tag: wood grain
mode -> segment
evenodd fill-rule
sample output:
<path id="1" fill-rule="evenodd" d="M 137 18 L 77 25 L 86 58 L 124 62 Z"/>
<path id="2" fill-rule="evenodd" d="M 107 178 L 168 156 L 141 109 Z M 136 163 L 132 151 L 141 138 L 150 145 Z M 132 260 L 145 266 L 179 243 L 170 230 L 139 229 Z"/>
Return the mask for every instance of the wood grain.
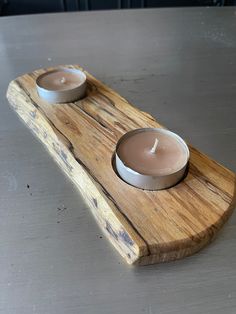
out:
<path id="1" fill-rule="evenodd" d="M 35 79 L 46 70 L 52 70 L 52 68 L 38 70 L 20 77 L 10 83 L 7 93 L 7 97 L 12 107 L 47 148 L 59 165 L 76 185 L 105 233 L 116 248 L 129 264 L 148 264 L 173 260 L 193 254 L 209 243 L 217 233 L 230 215 L 235 205 L 236 195 L 235 188 L 236 178 L 234 173 L 225 168 L 190 146 L 190 161 L 188 174 L 182 182 L 168 190 L 156 191 L 143 191 L 128 185 L 117 176 L 112 167 L 112 158 L 117 140 L 126 132 L 132 129 L 143 127 L 157 127 L 161 126 L 152 116 L 135 108 L 119 95 L 86 72 L 88 79 L 88 89 L 86 97 L 82 100 L 76 102 L 64 104 L 49 104 L 38 97 L 35 87 Z M 67 66 L 73 68 L 81 68 L 77 66 Z"/>

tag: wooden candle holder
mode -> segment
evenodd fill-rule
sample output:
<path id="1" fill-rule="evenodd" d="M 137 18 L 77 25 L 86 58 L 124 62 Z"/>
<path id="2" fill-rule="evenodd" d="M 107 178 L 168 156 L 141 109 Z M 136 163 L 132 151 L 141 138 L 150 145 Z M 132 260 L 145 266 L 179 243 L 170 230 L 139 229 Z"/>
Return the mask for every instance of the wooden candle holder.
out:
<path id="1" fill-rule="evenodd" d="M 112 158 L 118 138 L 131 129 L 149 127 L 162 127 L 152 116 L 135 108 L 115 92 L 87 73 L 88 85 L 86 98 L 75 102 L 63 104 L 49 104 L 38 96 L 35 83 L 37 76 L 54 68 L 48 68 L 35 71 L 17 78 L 10 83 L 7 93 L 7 97 L 12 107 L 47 148 L 62 169 L 76 185 L 105 233 L 114 246 L 129 264 L 149 264 L 179 259 L 197 252 L 211 241 L 231 214 L 235 204 L 236 197 L 235 186 L 236 178 L 235 174 L 190 146 L 190 160 L 188 173 L 184 180 L 175 186 L 166 190 L 156 191 L 146 191 L 135 188 L 122 181 L 115 173 L 112 166 Z M 70 68 L 82 69 L 78 66 L 66 66 Z"/>

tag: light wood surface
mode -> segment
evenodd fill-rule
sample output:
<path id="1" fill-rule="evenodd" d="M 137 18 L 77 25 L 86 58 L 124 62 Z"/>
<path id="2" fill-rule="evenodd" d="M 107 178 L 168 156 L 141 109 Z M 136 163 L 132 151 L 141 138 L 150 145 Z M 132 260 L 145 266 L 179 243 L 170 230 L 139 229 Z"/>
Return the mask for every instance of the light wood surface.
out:
<path id="1" fill-rule="evenodd" d="M 235 203 L 235 174 L 217 163 L 190 146 L 190 158 L 189 171 L 185 179 L 176 186 L 166 190 L 158 191 L 144 191 L 130 186 L 118 178 L 112 167 L 112 157 L 117 140 L 126 132 L 132 129 L 143 127 L 160 127 L 161 125 L 150 115 L 137 109 L 118 94 L 87 73 L 88 81 L 88 90 L 87 95 L 83 100 L 66 104 L 49 104 L 38 97 L 35 87 L 35 79 L 46 70 L 41 69 L 19 77 L 10 83 L 7 94 L 10 104 L 27 125 L 44 144 L 59 165 L 75 183 L 107 236 L 122 256 L 131 264 L 150 264 L 178 259 L 193 254 L 209 243 L 215 236 L 231 213 Z M 77 68 L 79 66 L 68 66 Z"/>

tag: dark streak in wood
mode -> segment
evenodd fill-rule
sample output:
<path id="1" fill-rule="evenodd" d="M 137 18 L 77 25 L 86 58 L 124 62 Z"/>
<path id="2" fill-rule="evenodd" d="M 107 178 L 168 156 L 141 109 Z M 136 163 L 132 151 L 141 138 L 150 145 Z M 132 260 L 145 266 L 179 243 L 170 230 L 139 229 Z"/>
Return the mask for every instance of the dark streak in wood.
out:
<path id="1" fill-rule="evenodd" d="M 98 203 L 96 198 L 92 198 L 94 204 L 97 209 L 98 207 Z"/>
<path id="2" fill-rule="evenodd" d="M 117 107 L 115 105 L 115 102 L 105 95 L 98 91 L 97 95 L 107 104 L 113 107 Z"/>
<path id="3" fill-rule="evenodd" d="M 113 107 L 118 111 L 130 121 L 135 125 L 138 127 L 136 128 L 141 127 L 141 126 L 129 116 L 125 114 L 126 113 L 122 111 L 116 107 L 115 102 L 111 101 L 107 96 L 103 95 L 100 93 L 98 93 L 100 97 L 101 95 L 103 96 L 99 98 L 105 98 L 106 102 L 105 103 Z M 95 104 L 100 106 L 100 105 L 96 98 L 92 97 L 90 97 L 92 103 L 93 102 Z M 104 108 L 103 109 L 104 111 Z"/>
<path id="4" fill-rule="evenodd" d="M 32 111 L 30 111 L 30 114 L 33 119 L 35 119 L 36 115 L 36 110 Z"/>
<path id="5" fill-rule="evenodd" d="M 215 194 L 220 197 L 226 202 L 229 204 L 230 204 L 230 197 L 226 190 L 224 193 L 220 193 L 219 188 L 211 182 L 209 182 L 200 170 L 195 166 L 191 163 L 190 166 L 190 172 L 196 176 L 194 177 L 198 179 L 197 180 L 205 185 Z"/>
<path id="6" fill-rule="evenodd" d="M 129 130 L 123 126 L 120 122 L 116 121 L 115 120 L 114 124 L 119 127 L 122 131 L 126 132 Z"/>
<path id="7" fill-rule="evenodd" d="M 106 221 L 106 225 L 105 228 L 110 235 L 117 241 L 118 241 L 118 235 L 117 234 L 113 229 L 111 225 L 108 221 Z"/>
<path id="8" fill-rule="evenodd" d="M 74 112 L 78 112 L 77 110 L 79 109 L 82 113 L 89 117 L 94 121 L 98 123 L 101 127 L 107 130 L 110 130 L 103 122 L 100 118 L 99 116 L 94 116 L 92 115 L 88 112 L 82 107 L 81 107 L 74 103 L 75 104 L 70 105 L 70 107 L 74 110 L 76 111 Z"/>
<path id="9" fill-rule="evenodd" d="M 36 108 L 39 110 L 40 110 L 40 109 L 37 103 L 32 99 L 30 94 L 27 89 L 24 88 L 24 87 L 18 79 L 16 79 L 15 82 L 23 92 L 27 95 L 34 106 Z"/>
<path id="10" fill-rule="evenodd" d="M 119 238 L 121 238 L 121 240 L 131 246 L 133 246 L 134 242 L 133 241 L 129 236 L 124 230 L 120 230 L 122 231 L 119 231 L 118 236 L 119 234 Z"/>
<path id="11" fill-rule="evenodd" d="M 113 117 L 115 117 L 114 114 L 105 108 L 102 108 L 102 111 L 106 112 L 108 114 Z"/>
<path id="12" fill-rule="evenodd" d="M 52 147 L 57 154 L 66 166 L 69 172 L 71 172 L 73 169 L 73 167 L 68 163 L 67 159 L 67 155 L 65 155 L 65 154 L 59 147 L 58 149 L 54 142 L 53 141 L 52 146 Z"/>

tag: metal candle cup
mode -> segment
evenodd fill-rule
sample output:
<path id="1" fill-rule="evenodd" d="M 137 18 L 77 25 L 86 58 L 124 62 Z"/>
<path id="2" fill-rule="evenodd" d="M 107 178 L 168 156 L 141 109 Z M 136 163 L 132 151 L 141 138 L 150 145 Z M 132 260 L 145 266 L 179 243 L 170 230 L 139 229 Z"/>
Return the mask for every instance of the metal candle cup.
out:
<path id="1" fill-rule="evenodd" d="M 129 132 L 122 136 L 118 142 L 116 148 L 115 156 L 116 170 L 121 178 L 126 182 L 133 186 L 143 189 L 150 190 L 159 190 L 168 188 L 179 182 L 184 176 L 189 160 L 189 150 L 187 145 L 181 137 L 169 130 L 156 128 L 144 128 L 142 129 L 136 129 Z"/>
<path id="2" fill-rule="evenodd" d="M 44 73 L 36 79 L 36 85 L 39 96 L 43 99 L 51 103 L 65 103 L 74 101 L 80 99 L 85 96 L 86 88 L 86 77 L 85 73 L 80 70 L 76 69 L 64 68 L 58 68 L 58 69 Z"/>

